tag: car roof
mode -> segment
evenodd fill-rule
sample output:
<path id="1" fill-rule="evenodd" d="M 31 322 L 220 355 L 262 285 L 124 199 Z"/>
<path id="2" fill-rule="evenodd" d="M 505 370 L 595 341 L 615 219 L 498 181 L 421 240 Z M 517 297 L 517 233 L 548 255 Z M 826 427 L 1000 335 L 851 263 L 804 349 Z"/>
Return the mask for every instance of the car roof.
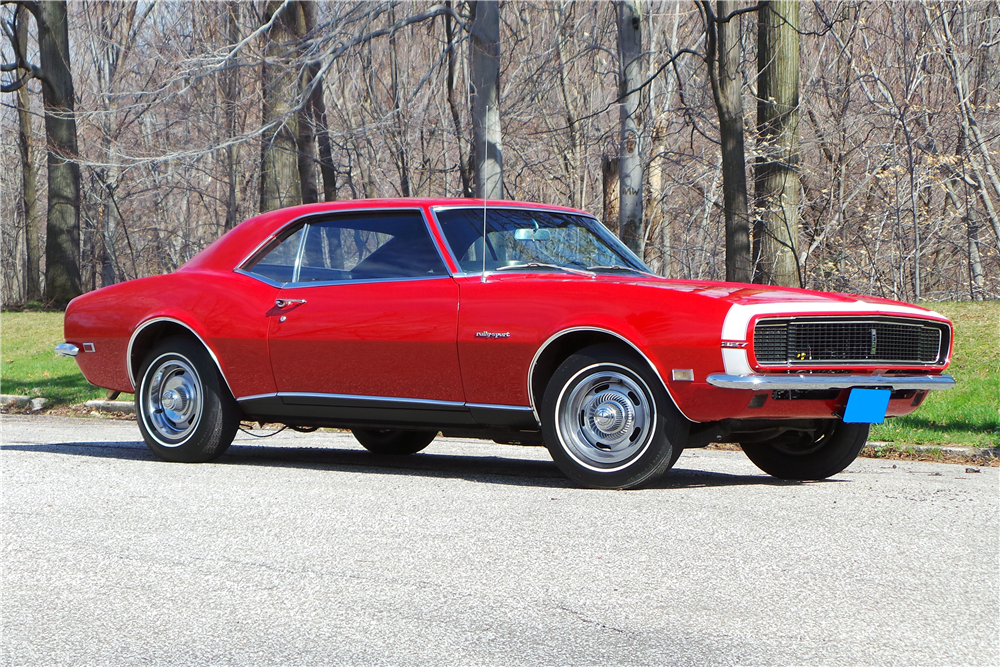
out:
<path id="1" fill-rule="evenodd" d="M 536 209 L 591 215 L 585 211 L 562 206 L 510 200 L 489 200 L 466 198 L 384 198 L 335 201 L 301 205 L 276 210 L 253 217 L 239 224 L 199 253 L 183 266 L 181 270 L 207 270 L 230 271 L 241 263 L 267 240 L 288 224 L 305 216 L 342 211 L 382 209 L 405 209 L 409 208 L 430 209 L 440 207 L 510 207 Z"/>

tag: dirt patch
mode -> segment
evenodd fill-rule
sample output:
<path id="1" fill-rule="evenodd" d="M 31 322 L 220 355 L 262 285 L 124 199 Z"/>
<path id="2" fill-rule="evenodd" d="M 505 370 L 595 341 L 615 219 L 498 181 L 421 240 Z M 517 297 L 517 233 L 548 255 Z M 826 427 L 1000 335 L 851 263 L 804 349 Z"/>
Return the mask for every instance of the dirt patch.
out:
<path id="1" fill-rule="evenodd" d="M 1000 457 L 997 450 L 982 450 L 970 447 L 938 447 L 922 445 L 868 444 L 862 450 L 860 457 L 894 460 L 934 462 L 986 467 L 1000 467 Z M 714 443 L 707 446 L 707 449 L 730 451 L 742 451 L 738 444 L 728 443 Z"/>
<path id="2" fill-rule="evenodd" d="M 39 411 L 32 411 L 28 405 L 19 406 L 14 404 L 8 404 L 0 407 L 0 414 L 35 415 L 67 417 L 77 417 L 106 419 L 130 421 L 135 421 L 135 415 L 126 413 L 97 411 L 82 404 L 74 405 L 58 405 L 51 408 L 46 408 Z"/>

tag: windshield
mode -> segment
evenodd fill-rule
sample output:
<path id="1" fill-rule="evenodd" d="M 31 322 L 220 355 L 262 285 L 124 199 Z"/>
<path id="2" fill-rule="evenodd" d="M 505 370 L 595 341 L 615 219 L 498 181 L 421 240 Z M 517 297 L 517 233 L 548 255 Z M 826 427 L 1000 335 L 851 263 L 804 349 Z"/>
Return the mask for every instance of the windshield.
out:
<path id="1" fill-rule="evenodd" d="M 485 264 L 486 271 L 507 270 L 549 270 L 563 268 L 588 270 L 596 272 L 619 272 L 623 270 L 649 272 L 648 268 L 641 262 L 599 222 L 593 218 L 577 214 L 525 209 L 491 208 L 487 210 L 484 224 L 483 208 L 443 209 L 435 213 L 447 241 L 455 255 L 463 272 L 473 274 L 482 272 Z"/>

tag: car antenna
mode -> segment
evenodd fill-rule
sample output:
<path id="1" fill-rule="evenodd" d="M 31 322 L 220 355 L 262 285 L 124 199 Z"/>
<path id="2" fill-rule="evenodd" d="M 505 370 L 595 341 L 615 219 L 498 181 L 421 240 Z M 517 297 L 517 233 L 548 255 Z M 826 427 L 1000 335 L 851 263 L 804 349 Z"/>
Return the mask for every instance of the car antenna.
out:
<path id="1" fill-rule="evenodd" d="M 486 267 L 486 257 L 487 245 L 486 241 L 487 231 L 487 210 L 485 194 L 484 192 L 483 207 L 483 224 L 482 247 L 482 265 L 481 282 L 483 283 L 487 282 Z"/>

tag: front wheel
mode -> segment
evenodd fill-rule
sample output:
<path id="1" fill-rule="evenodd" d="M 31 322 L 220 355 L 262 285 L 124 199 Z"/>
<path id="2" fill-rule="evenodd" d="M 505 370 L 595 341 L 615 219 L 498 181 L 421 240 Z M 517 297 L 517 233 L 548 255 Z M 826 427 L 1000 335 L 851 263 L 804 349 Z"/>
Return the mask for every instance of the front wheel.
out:
<path id="1" fill-rule="evenodd" d="M 554 461 L 567 476 L 586 486 L 594 488 L 634 488 L 654 481 L 674 463 L 687 437 L 688 423 L 675 407 L 656 375 L 641 359 L 614 346 L 601 344 L 586 348 L 570 356 L 553 374 L 543 397 L 541 413 L 544 441 Z"/>
<path id="2" fill-rule="evenodd" d="M 827 425 L 811 435 L 807 433 L 790 433 L 768 441 L 753 443 L 742 443 L 742 449 L 754 464 L 763 471 L 775 477 L 792 480 L 818 480 L 827 478 L 844 470 L 854 461 L 866 443 L 870 428 L 869 424 L 846 423 L 832 420 Z"/>
<path id="3" fill-rule="evenodd" d="M 437 431 L 404 431 L 389 429 L 352 429 L 353 436 L 364 448 L 373 453 L 384 455 L 407 455 L 416 453 L 427 447 L 437 435 Z"/>
<path id="4" fill-rule="evenodd" d="M 149 449 L 162 459 L 174 462 L 205 462 L 220 456 L 230 445 L 239 426 L 240 410 L 207 352 L 200 344 L 187 338 L 178 337 L 165 340 L 158 344 L 144 362 L 139 375 L 141 379 L 135 398 L 139 428 Z"/>

